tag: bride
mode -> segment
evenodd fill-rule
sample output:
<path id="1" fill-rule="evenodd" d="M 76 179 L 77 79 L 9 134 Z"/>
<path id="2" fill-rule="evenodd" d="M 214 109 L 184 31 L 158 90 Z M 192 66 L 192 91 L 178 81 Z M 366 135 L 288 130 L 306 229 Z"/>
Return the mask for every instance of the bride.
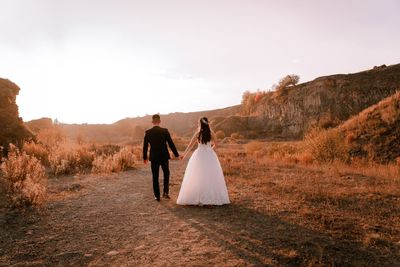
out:
<path id="1" fill-rule="evenodd" d="M 200 118 L 200 127 L 198 132 L 196 132 L 183 155 L 184 159 L 196 142 L 198 146 L 189 160 L 184 176 L 180 191 L 177 200 L 177 204 L 182 205 L 221 205 L 230 203 L 223 173 L 220 163 L 216 154 L 213 149 L 216 145 L 216 135 L 211 131 L 207 117 Z"/>

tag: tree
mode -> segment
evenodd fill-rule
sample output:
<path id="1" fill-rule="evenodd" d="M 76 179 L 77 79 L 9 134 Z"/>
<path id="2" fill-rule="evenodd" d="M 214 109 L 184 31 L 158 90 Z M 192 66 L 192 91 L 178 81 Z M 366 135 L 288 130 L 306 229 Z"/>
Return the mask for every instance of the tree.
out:
<path id="1" fill-rule="evenodd" d="M 301 78 L 297 75 L 293 74 L 289 75 L 287 75 L 280 80 L 278 85 L 276 87 L 276 91 L 279 91 L 285 89 L 290 86 L 294 86 L 297 85 L 300 79 Z"/>
<path id="2" fill-rule="evenodd" d="M 254 103 L 254 98 L 255 94 L 250 92 L 251 91 L 246 91 L 243 93 L 242 100 L 242 109 L 244 114 L 249 114 L 251 110 L 251 108 Z"/>

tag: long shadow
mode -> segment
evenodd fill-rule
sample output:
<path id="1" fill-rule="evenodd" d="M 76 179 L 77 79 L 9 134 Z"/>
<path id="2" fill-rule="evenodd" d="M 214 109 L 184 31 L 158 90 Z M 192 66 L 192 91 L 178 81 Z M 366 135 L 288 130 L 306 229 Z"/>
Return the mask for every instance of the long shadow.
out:
<path id="1" fill-rule="evenodd" d="M 367 248 L 360 243 L 342 240 L 333 237 L 326 234 L 284 221 L 277 217 L 272 216 L 235 204 L 219 207 L 184 207 L 175 205 L 169 208 L 174 215 L 185 221 L 215 243 L 238 256 L 248 264 L 258 266 L 316 266 L 400 266 L 400 253 L 385 253 L 375 248 Z"/>

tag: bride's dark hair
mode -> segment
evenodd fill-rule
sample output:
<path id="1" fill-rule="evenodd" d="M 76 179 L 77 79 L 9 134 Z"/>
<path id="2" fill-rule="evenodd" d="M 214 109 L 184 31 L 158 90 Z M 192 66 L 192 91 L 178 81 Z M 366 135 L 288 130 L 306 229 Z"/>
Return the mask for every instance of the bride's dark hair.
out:
<path id="1" fill-rule="evenodd" d="M 200 129 L 198 135 L 198 141 L 203 144 L 206 144 L 211 141 L 211 132 L 208 120 L 206 117 L 202 117 L 200 120 Z"/>

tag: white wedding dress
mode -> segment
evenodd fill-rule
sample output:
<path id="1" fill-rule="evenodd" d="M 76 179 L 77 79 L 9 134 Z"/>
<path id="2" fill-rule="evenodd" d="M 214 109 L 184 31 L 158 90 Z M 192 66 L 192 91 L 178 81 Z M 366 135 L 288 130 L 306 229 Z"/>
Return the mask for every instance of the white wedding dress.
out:
<path id="1" fill-rule="evenodd" d="M 210 142 L 206 144 L 199 144 L 189 160 L 184 176 L 178 198 L 177 199 L 177 204 L 182 205 L 220 205 L 229 204 L 230 202 L 226 185 L 222 169 L 220 163 L 216 154 L 212 147 Z"/>

